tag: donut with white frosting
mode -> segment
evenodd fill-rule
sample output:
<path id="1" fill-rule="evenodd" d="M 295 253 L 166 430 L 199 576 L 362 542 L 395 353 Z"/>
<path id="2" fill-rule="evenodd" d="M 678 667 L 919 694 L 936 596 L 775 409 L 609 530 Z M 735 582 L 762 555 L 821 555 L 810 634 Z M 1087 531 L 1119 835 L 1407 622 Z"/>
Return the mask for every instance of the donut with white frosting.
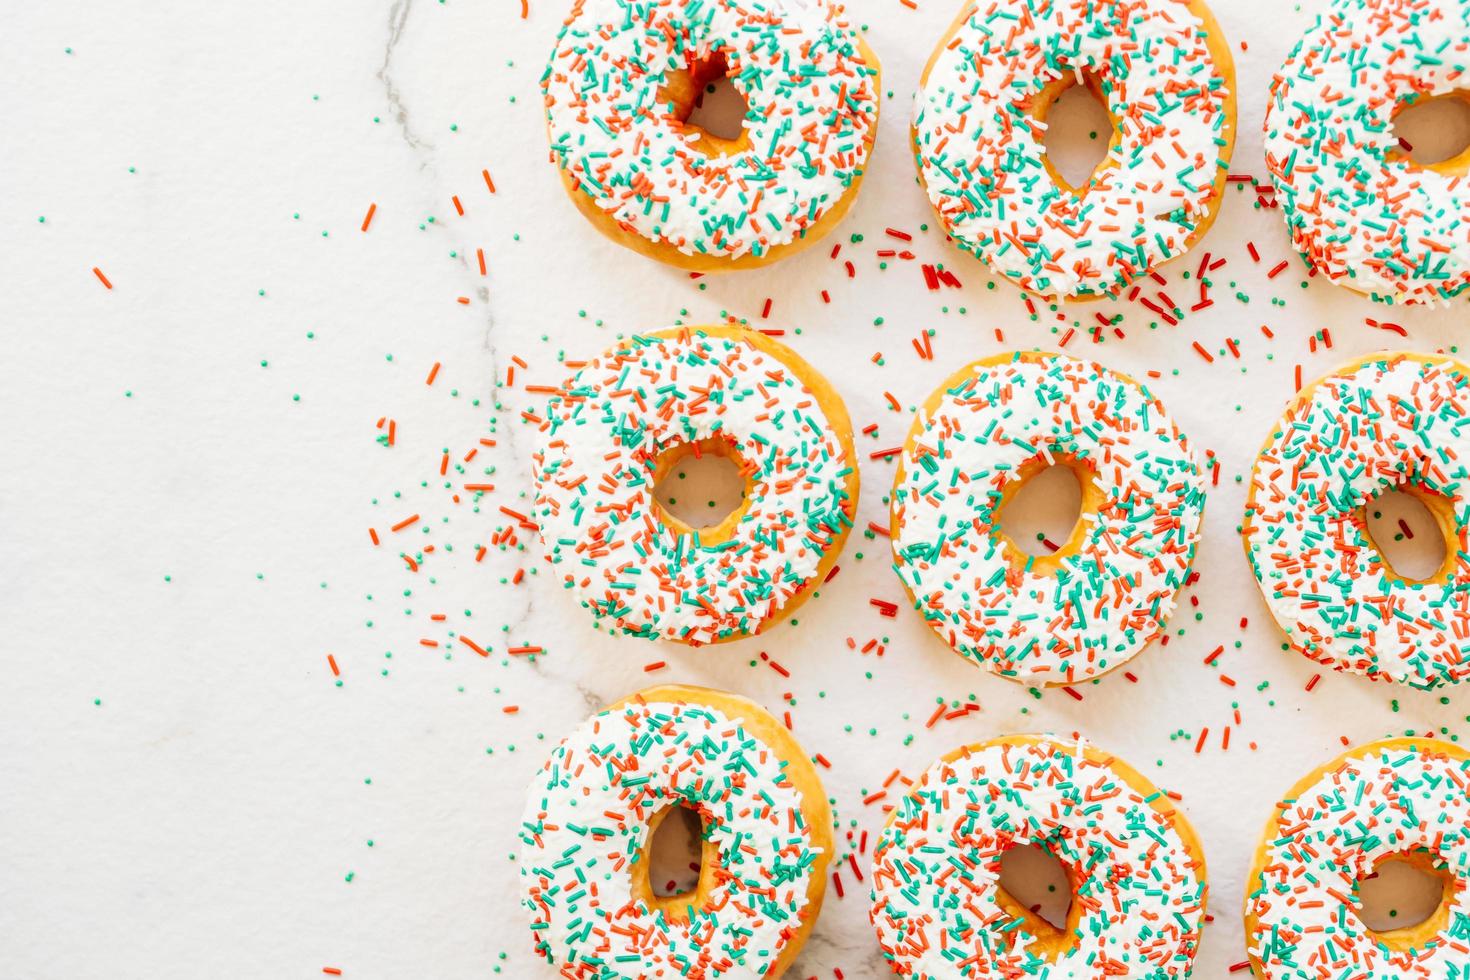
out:
<path id="1" fill-rule="evenodd" d="M 1316 980 L 1326 977 L 1359 980 L 1451 980 L 1470 976 L 1470 916 L 1463 906 L 1464 889 L 1470 881 L 1470 753 L 1457 745 L 1429 739 L 1404 737 L 1381 740 L 1352 749 L 1306 775 L 1290 791 L 1267 822 L 1246 887 L 1245 910 L 1246 944 L 1254 976 L 1263 980 Z M 1403 861 L 1440 880 L 1441 901 L 1423 922 L 1377 932 L 1362 919 L 1357 884 L 1391 860 Z"/>
<path id="2" fill-rule="evenodd" d="M 995 272 L 1030 292 L 1069 299 L 1116 296 L 1135 280 L 1186 251 L 1210 228 L 1218 209 L 1235 140 L 1235 77 L 1227 41 L 1203 0 L 970 0 L 939 42 L 921 78 L 911 136 L 924 188 L 946 231 L 960 248 L 981 258 Z M 1054 168 L 1043 145 L 1047 117 L 1059 94 L 1076 84 L 1087 86 L 1107 110 L 1115 129 L 1104 160 L 1084 184 L 1073 188 Z"/>
<path id="3" fill-rule="evenodd" d="M 758 266 L 802 249 L 835 227 L 857 193 L 878 128 L 879 62 L 834 0 L 576 0 L 541 81 L 553 159 L 575 204 L 606 235 L 629 248 L 682 268 L 707 272 Z M 708 84 L 725 77 L 748 105 L 741 134 L 723 138 L 688 120 Z"/>
<path id="4" fill-rule="evenodd" d="M 745 699 L 705 689 L 672 686 L 644 690 L 595 715 L 559 744 L 532 782 L 520 832 L 521 884 L 535 949 L 565 977 L 582 980 L 636 980 L 688 977 L 703 980 L 772 980 L 782 974 L 796 956 L 820 913 L 832 849 L 832 816 L 816 771 L 787 730 L 761 707 Z M 650 845 L 658 825 L 675 807 L 695 811 L 702 822 L 702 857 L 698 883 L 687 893 L 660 896 L 650 886 Z"/>
<path id="5" fill-rule="evenodd" d="M 1311 266 L 1335 283 L 1384 301 L 1423 304 L 1443 304 L 1470 289 L 1470 151 L 1427 166 L 1411 159 L 1392 130 L 1393 116 L 1402 108 L 1436 99 L 1465 99 L 1470 58 L 1470 3 L 1465 0 L 1339 0 L 1327 6 L 1294 49 L 1274 80 L 1265 123 L 1266 159 L 1294 245 Z"/>
<path id="6" fill-rule="evenodd" d="M 1205 500 L 1204 477 L 1193 451 L 1157 398 L 1133 380 L 1093 363 L 1051 353 L 1015 352 L 975 361 L 947 379 L 921 407 L 899 460 L 891 502 L 893 565 L 920 614 L 956 652 L 1004 677 L 1028 684 L 1063 685 L 1098 677 L 1127 663 L 1161 632 L 1187 578 L 1197 544 Z M 1052 463 L 1072 468 L 1082 488 L 1081 514 L 1071 537 L 1047 555 L 1028 555 L 998 528 L 998 513 L 1029 479 Z"/>
<path id="7" fill-rule="evenodd" d="M 732 327 L 701 327 L 633 337 L 590 361 L 552 397 L 541 415 L 541 446 L 532 458 L 537 492 L 534 507 L 548 561 L 596 620 L 621 633 L 699 645 L 751 635 L 796 609 L 828 575 L 852 526 L 859 492 L 850 420 L 841 399 L 824 378 L 791 350 L 758 332 Z M 676 518 L 655 499 L 654 488 L 676 463 L 693 453 L 719 453 L 737 461 L 747 479 L 743 503 L 716 526 L 696 530 Z"/>
<path id="8" fill-rule="evenodd" d="M 957 750 L 928 769 L 892 813 L 874 851 L 870 915 L 885 957 L 895 974 L 920 980 L 970 980 L 983 977 L 1148 980 L 1189 977 L 1205 914 L 1207 895 L 1205 859 L 1197 836 L 1171 799 L 1128 765 L 1086 743 L 1041 736 L 1009 736 Z M 1036 844 L 1061 862 L 1073 887 L 1066 924 L 1055 926 L 1010 895 L 1000 882 L 1001 859 L 1009 849 Z"/>
<path id="9" fill-rule="evenodd" d="M 1332 669 L 1425 689 L 1464 681 L 1470 673 L 1470 503 L 1466 498 L 1470 460 L 1470 367 L 1446 356 L 1386 352 L 1362 358 L 1302 389 L 1272 431 L 1253 469 L 1242 530 L 1246 552 L 1268 607 L 1295 650 Z M 1371 538 L 1364 506 L 1388 490 L 1410 493 L 1426 505 L 1446 543 L 1440 568 L 1425 579 L 1410 579 L 1395 571 Z"/>

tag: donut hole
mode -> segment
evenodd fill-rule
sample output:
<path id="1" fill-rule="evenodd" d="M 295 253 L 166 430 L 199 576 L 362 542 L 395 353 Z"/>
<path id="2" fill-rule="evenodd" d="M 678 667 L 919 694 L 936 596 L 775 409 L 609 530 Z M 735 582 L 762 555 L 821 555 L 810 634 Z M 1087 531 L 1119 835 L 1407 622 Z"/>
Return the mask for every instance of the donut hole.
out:
<path id="1" fill-rule="evenodd" d="M 996 527 L 1012 546 L 1025 556 L 1052 557 L 1064 549 L 1073 538 L 1081 521 L 1084 491 L 1084 477 L 1076 463 L 1062 462 L 1051 464 L 1038 460 L 1022 469 L 1018 485 L 1003 500 L 996 513 Z"/>
<path id="2" fill-rule="evenodd" d="M 1363 507 L 1363 518 L 1368 538 L 1379 553 L 1392 576 L 1403 581 L 1414 583 L 1435 581 L 1445 573 L 1454 551 L 1446 537 L 1444 520 L 1453 520 L 1452 515 L 1435 513 L 1450 510 L 1448 499 L 1411 485 L 1405 485 L 1383 491 Z"/>
<path id="3" fill-rule="evenodd" d="M 680 444 L 664 451 L 655 464 L 654 499 L 666 524 L 683 534 L 692 531 L 715 532 L 732 525 L 746 504 L 748 487 L 748 469 L 730 442 L 723 439 L 711 438 L 694 443 Z M 705 540 L 714 543 L 710 535 L 704 534 Z"/>
<path id="4" fill-rule="evenodd" d="M 1470 105 L 1470 92 L 1453 92 L 1445 95 L 1419 98 L 1413 101 L 1400 103 L 1392 118 L 1392 133 L 1399 143 L 1394 156 L 1407 159 L 1420 167 L 1436 167 L 1451 163 L 1460 163 L 1459 158 L 1466 157 L 1465 163 L 1470 164 Z"/>
<path id="5" fill-rule="evenodd" d="M 1013 902 L 1058 931 L 1068 930 L 1072 898 L 1071 878 L 1065 866 L 1053 853 L 1038 843 L 1015 845 L 1003 853 L 1000 860 L 999 886 Z"/>
<path id="6" fill-rule="evenodd" d="M 677 898 L 690 895 L 696 891 L 702 873 L 704 828 L 702 817 L 697 811 L 685 805 L 679 804 L 668 808 L 655 827 L 647 849 L 649 864 L 649 881 L 653 894 L 660 898 Z"/>
<path id="7" fill-rule="evenodd" d="M 1047 168 L 1060 187 L 1075 193 L 1081 193 L 1103 165 L 1117 134 L 1115 122 L 1104 100 L 1100 83 L 1094 74 L 1083 72 L 1081 85 L 1073 74 L 1048 84 L 1037 101 L 1033 117 L 1046 128 L 1040 136 Z"/>
<path id="8" fill-rule="evenodd" d="M 1410 948 L 1417 936 L 1393 934 L 1446 916 L 1455 894 L 1455 878 L 1424 850 L 1386 855 L 1377 862 L 1372 872 L 1357 879 L 1353 890 L 1358 902 L 1357 914 L 1366 927 L 1392 946 Z"/>
<path id="9" fill-rule="evenodd" d="M 694 147 L 709 155 L 725 155 L 741 151 L 749 144 L 744 129 L 749 106 L 744 95 L 733 82 L 729 65 L 723 52 L 715 51 L 700 55 L 691 55 L 687 68 L 666 73 L 660 95 L 670 104 L 673 120 L 692 137 Z"/>

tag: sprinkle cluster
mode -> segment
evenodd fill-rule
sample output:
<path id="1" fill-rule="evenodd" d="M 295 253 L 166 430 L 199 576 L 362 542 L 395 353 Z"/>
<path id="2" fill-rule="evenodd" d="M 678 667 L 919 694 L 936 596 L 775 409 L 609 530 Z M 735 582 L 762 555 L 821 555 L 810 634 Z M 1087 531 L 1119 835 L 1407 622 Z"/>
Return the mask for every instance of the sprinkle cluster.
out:
<path id="1" fill-rule="evenodd" d="M 1029 682 L 1060 685 L 1097 676 L 1128 661 L 1161 631 L 1193 561 L 1205 500 L 1203 473 L 1183 436 L 1151 392 L 1097 364 L 1059 355 L 1017 354 L 1000 363 L 978 361 L 948 381 L 940 399 L 921 411 L 900 463 L 892 501 L 895 568 L 929 624 L 959 653 L 1001 675 Z M 1097 513 L 1082 515 L 1086 537 L 1079 552 L 1062 557 L 1059 569 L 1045 574 L 1011 562 L 995 520 L 1002 492 L 1025 463 L 1071 458 L 1087 467 L 1104 498 Z"/>
<path id="2" fill-rule="evenodd" d="M 959 245 L 1026 290 L 1069 297 L 1115 295 L 1157 265 L 1179 255 L 1217 200 L 1234 129 L 1233 94 L 1227 89 L 1230 65 L 1215 62 L 1202 21 L 1183 0 L 979 0 L 940 48 L 917 97 L 913 134 L 923 184 L 945 227 Z M 1034 118 L 1037 96 L 1056 79 L 1094 76 L 1119 134 L 1092 183 L 1081 196 L 1057 185 L 1044 166 L 1043 125 Z"/>
<path id="3" fill-rule="evenodd" d="M 1470 3 L 1465 0 L 1340 0 L 1329 6 L 1296 47 L 1275 80 L 1266 118 L 1266 161 L 1278 189 L 1294 245 L 1310 263 L 1333 280 L 1383 300 L 1430 304 L 1449 300 L 1470 288 L 1470 186 L 1463 177 L 1415 165 L 1406 157 L 1391 129 L 1392 116 L 1401 106 L 1466 88 L 1466 63 L 1470 55 Z"/>
<path id="4" fill-rule="evenodd" d="M 567 978 L 610 980 L 660 976 L 734 980 L 763 976 L 801 924 L 810 879 L 822 871 L 801 808 L 801 796 L 785 776 L 782 758 L 738 723 L 713 708 L 696 704 L 634 702 L 596 715 L 559 745 L 532 784 L 522 826 L 521 876 L 536 949 Z M 684 922 L 654 913 L 632 894 L 630 864 L 643 859 L 649 819 L 671 804 L 698 810 L 707 840 L 717 843 L 721 868 L 708 901 Z"/>
<path id="5" fill-rule="evenodd" d="M 898 974 L 922 980 L 958 980 L 977 977 L 1144 978 L 1187 977 L 1199 942 L 1207 889 L 1163 792 L 1128 782 L 1107 757 L 1079 742 L 1044 740 L 1000 740 L 967 749 L 927 770 L 892 814 L 874 853 L 871 917 L 886 957 Z M 1051 962 L 1027 949 L 1035 937 L 997 901 L 1001 857 L 1009 848 L 1029 844 L 1044 846 L 1069 870 L 1082 911 L 1073 946 Z"/>
<path id="6" fill-rule="evenodd" d="M 1297 651 L 1334 668 L 1428 689 L 1470 677 L 1470 559 L 1467 547 L 1470 506 L 1463 498 L 1470 450 L 1470 378 L 1465 367 L 1450 359 L 1384 353 L 1359 362 L 1323 379 L 1292 403 L 1255 464 L 1243 530 L 1248 557 L 1269 607 Z M 1367 535 L 1362 507 L 1378 495 L 1406 484 L 1452 499 L 1457 534 L 1453 571 L 1446 583 L 1410 582 L 1393 575 Z"/>
<path id="7" fill-rule="evenodd" d="M 532 460 L 538 491 L 535 508 L 549 560 L 595 616 L 634 636 L 703 643 L 755 632 L 811 583 L 825 554 L 845 540 L 856 506 L 848 487 L 855 470 L 830 417 L 770 341 L 758 348 L 749 334 L 717 334 L 685 330 L 676 335 L 634 337 L 585 365 L 546 406 L 542 446 Z M 701 542 L 698 532 L 680 534 L 662 522 L 649 477 L 664 450 L 710 438 L 727 439 L 750 473 L 747 502 L 731 537 L 713 545 Z"/>
<path id="8" fill-rule="evenodd" d="M 1247 916 L 1254 926 L 1246 942 L 1264 980 L 1312 980 L 1349 977 L 1360 980 L 1456 980 L 1470 975 L 1470 916 L 1459 902 L 1451 910 L 1447 925 L 1424 950 L 1395 952 L 1376 938 L 1356 913 L 1356 880 L 1372 874 L 1379 859 L 1404 851 L 1426 850 L 1463 883 L 1470 874 L 1470 760 L 1463 751 L 1426 740 L 1402 740 L 1357 748 L 1330 764 L 1293 799 L 1285 800 L 1257 859 L 1246 901 Z"/>
<path id="9" fill-rule="evenodd" d="M 542 81 L 553 158 L 579 190 L 624 227 L 653 242 L 671 244 L 688 255 L 757 256 L 802 237 L 861 175 L 875 134 L 877 117 L 876 68 L 866 64 L 840 6 L 823 0 L 792 2 L 742 0 L 581 0 L 564 26 Z M 711 156 L 691 146 L 695 138 L 672 113 L 673 106 L 659 90 L 666 75 L 719 54 L 729 67 L 731 83 L 747 102 L 748 149 L 725 156 Z"/>

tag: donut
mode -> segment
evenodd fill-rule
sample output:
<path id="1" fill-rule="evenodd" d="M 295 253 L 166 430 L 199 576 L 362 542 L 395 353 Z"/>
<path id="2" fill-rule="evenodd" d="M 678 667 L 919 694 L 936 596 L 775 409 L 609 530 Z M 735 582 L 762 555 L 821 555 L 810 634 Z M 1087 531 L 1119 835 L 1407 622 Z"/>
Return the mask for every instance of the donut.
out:
<path id="1" fill-rule="evenodd" d="M 1311 267 L 1335 283 L 1383 301 L 1423 304 L 1445 303 L 1470 287 L 1470 152 L 1439 163 L 1420 165 L 1407 156 L 1391 128 L 1397 110 L 1433 99 L 1467 99 L 1465 69 L 1470 57 L 1470 3 L 1465 0 L 1338 0 L 1325 9 L 1291 53 L 1273 83 L 1265 121 L 1265 157 L 1293 243 Z"/>
<path id="2" fill-rule="evenodd" d="M 1023 683 L 1056 686 L 1096 678 L 1127 663 L 1161 632 L 1187 576 L 1197 545 L 1205 500 L 1203 472 L 1187 442 L 1161 404 L 1145 387 L 1100 365 L 1053 353 L 1013 352 L 975 361 L 949 377 L 922 405 L 900 455 L 891 501 L 890 533 L 896 571 L 918 611 L 957 653 L 1001 676 Z M 996 524 L 999 512 L 1027 481 L 1052 463 L 1072 469 L 1082 488 L 1081 516 L 1069 539 L 1045 557 L 1025 554 Z"/>
<path id="3" fill-rule="evenodd" d="M 771 4 L 752 0 L 576 0 L 541 81 L 553 160 L 573 201 L 600 231 L 617 243 L 685 270 L 711 272 L 760 266 L 799 251 L 833 229 L 855 199 L 877 131 L 881 71 L 877 57 L 848 23 L 842 6 L 829 0 Z M 687 120 L 707 85 L 724 76 L 748 104 L 742 134 L 726 140 Z"/>
<path id="4" fill-rule="evenodd" d="M 1241 532 L 1247 556 L 1269 609 L 1294 650 L 1336 670 L 1428 690 L 1470 677 L 1470 508 L 1465 498 L 1470 447 L 1470 368 L 1449 357 L 1387 351 L 1361 358 L 1301 389 L 1271 433 L 1253 468 Z M 1380 494 L 1397 489 L 1423 501 L 1446 541 L 1442 566 L 1427 579 L 1408 579 L 1394 571 L 1369 534 L 1364 507 Z"/>
<path id="5" fill-rule="evenodd" d="M 853 523 L 860 486 L 850 420 L 841 398 L 820 374 L 788 348 L 758 332 L 735 327 L 682 328 L 631 338 L 586 363 L 549 402 L 539 421 L 542 441 L 531 462 L 537 490 L 534 508 L 548 560 L 597 621 L 625 634 L 699 645 L 752 635 L 798 608 L 831 571 Z M 652 494 L 659 481 L 686 456 L 717 453 L 738 462 L 747 480 L 742 504 L 714 528 L 693 529 L 665 510 Z"/>
<path id="6" fill-rule="evenodd" d="M 896 974 L 918 980 L 969 980 L 986 977 L 1100 980 L 1107 978 L 1187 978 L 1198 947 L 1207 898 L 1205 857 L 1196 833 L 1168 796 L 1127 764 L 1085 742 L 1030 735 L 1011 735 L 959 749 L 932 765 L 891 813 L 874 851 L 870 915 L 886 960 Z M 1013 847 L 1038 844 L 1060 862 L 1073 885 L 1065 928 L 1054 926 L 1011 896 L 999 882 L 1001 857 Z"/>
<path id="7" fill-rule="evenodd" d="M 1255 977 L 1265 980 L 1316 980 L 1329 977 L 1357 980 L 1449 980 L 1470 976 L 1470 917 L 1455 901 L 1470 875 L 1470 753 L 1456 745 L 1430 739 L 1403 737 L 1386 739 L 1355 747 L 1305 776 L 1288 793 L 1266 825 L 1247 882 L 1244 912 L 1247 950 Z M 1362 921 L 1356 887 L 1358 879 L 1374 874 L 1384 860 L 1404 860 L 1442 879 L 1442 896 L 1437 910 L 1421 924 L 1377 932 Z"/>
<path id="8" fill-rule="evenodd" d="M 934 50 L 922 75 L 911 133 L 921 181 L 943 227 L 957 245 L 1021 288 L 1044 296 L 1079 299 L 1119 295 L 1132 282 L 1190 249 L 1212 225 L 1222 197 L 1235 140 L 1236 97 L 1233 61 L 1224 35 L 1203 0 L 969 0 Z M 1084 184 L 1073 188 L 1053 167 L 1042 143 L 1047 117 L 1058 96 L 1076 84 L 1088 87 L 1107 110 L 1114 127 L 1106 157 Z"/>
<path id="9" fill-rule="evenodd" d="M 571 980 L 680 980 L 738 980 L 780 977 L 803 946 L 821 910 L 832 849 L 832 816 L 819 776 L 790 733 L 759 705 L 738 696 L 700 688 L 667 685 L 642 691 L 601 711 L 561 742 L 532 781 L 520 831 L 523 898 L 536 951 Z M 671 896 L 655 895 L 649 880 L 651 840 L 663 818 L 680 807 L 697 812 L 703 825 L 700 875 L 694 890 Z"/>

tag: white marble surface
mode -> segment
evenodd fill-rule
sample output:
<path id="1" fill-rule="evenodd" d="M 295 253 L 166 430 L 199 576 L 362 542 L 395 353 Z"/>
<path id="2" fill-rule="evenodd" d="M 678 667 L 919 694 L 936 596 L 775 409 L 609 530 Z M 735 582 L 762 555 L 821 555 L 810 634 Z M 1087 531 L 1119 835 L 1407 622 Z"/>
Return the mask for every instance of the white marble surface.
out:
<path id="1" fill-rule="evenodd" d="M 554 741 L 598 705 L 653 681 L 698 683 L 737 690 L 791 716 L 805 747 L 832 760 L 823 776 L 845 825 L 873 834 L 884 814 L 863 801 L 895 768 L 913 774 L 954 745 L 1016 730 L 1081 731 L 1179 792 L 1207 847 L 1214 902 L 1196 975 L 1216 978 L 1244 958 L 1239 909 L 1251 847 L 1277 796 L 1300 774 L 1351 742 L 1409 729 L 1462 732 L 1466 694 L 1424 695 L 1327 675 L 1281 649 L 1239 547 L 1242 477 L 1289 393 L 1296 364 L 1309 376 L 1397 338 L 1365 326 L 1365 316 L 1402 322 L 1420 350 L 1456 342 L 1464 311 L 1397 312 L 1269 268 L 1288 253 L 1281 216 L 1234 191 L 1200 252 L 1165 272 L 1180 303 L 1196 288 L 1180 278 L 1207 251 L 1224 258 L 1213 309 L 1157 330 L 1139 305 L 1078 306 L 1062 325 L 1120 312 L 1125 335 L 1096 345 L 1080 330 L 1066 348 L 1135 374 L 1161 369 L 1156 387 L 1197 445 L 1222 461 L 1191 588 L 1169 642 L 1134 661 L 1135 675 L 1037 698 L 956 658 L 905 609 L 888 620 L 867 600 L 903 601 L 882 540 L 854 534 L 836 578 L 791 626 L 741 644 L 698 651 L 609 639 L 543 574 L 533 534 L 477 563 L 473 554 L 526 505 L 530 411 L 565 373 L 560 366 L 641 328 L 759 314 L 836 381 L 858 426 L 880 425 L 869 451 L 898 445 L 910 416 L 887 408 L 885 389 L 910 407 L 962 361 L 1017 345 L 1056 345 L 1051 315 L 1032 322 L 1018 294 L 918 227 L 929 219 L 903 138 L 912 89 L 953 3 L 863 0 L 854 6 L 886 68 L 883 133 L 859 203 L 831 241 L 772 269 L 695 281 L 602 241 L 565 200 L 544 149 L 536 83 L 566 3 L 534 0 L 524 21 L 515 0 L 83 3 L 13 5 L 0 44 L 5 99 L 0 160 L 0 410 L 7 445 L 0 480 L 0 973 L 9 978 L 312 977 L 333 966 L 349 978 L 553 976 L 530 952 L 511 859 L 526 780 Z M 1259 175 L 1265 85 L 1315 6 L 1235 0 L 1214 5 L 1238 53 L 1242 137 L 1232 170 Z M 845 899 L 831 898 L 793 977 L 886 976 L 866 920 L 865 887 L 844 869 Z M 948 263 L 965 287 L 928 293 L 917 261 L 878 266 L 887 226 L 914 233 L 919 261 Z M 860 526 L 884 522 L 891 463 L 864 459 Z M 925 728 L 938 698 L 979 703 L 981 710 Z M 441 452 L 459 461 L 482 437 L 498 440 L 444 483 Z M 497 484 L 479 509 L 451 495 L 465 481 Z M 910 338 L 935 327 L 933 362 L 916 358 Z M 453 638 L 461 633 L 494 650 L 483 660 Z M 397 421 L 393 447 L 378 444 L 383 416 Z M 544 645 L 542 657 L 505 656 L 517 644 Z M 848 648 L 885 637 L 882 658 Z M 1327 327 L 1332 349 L 1308 340 Z"/>

